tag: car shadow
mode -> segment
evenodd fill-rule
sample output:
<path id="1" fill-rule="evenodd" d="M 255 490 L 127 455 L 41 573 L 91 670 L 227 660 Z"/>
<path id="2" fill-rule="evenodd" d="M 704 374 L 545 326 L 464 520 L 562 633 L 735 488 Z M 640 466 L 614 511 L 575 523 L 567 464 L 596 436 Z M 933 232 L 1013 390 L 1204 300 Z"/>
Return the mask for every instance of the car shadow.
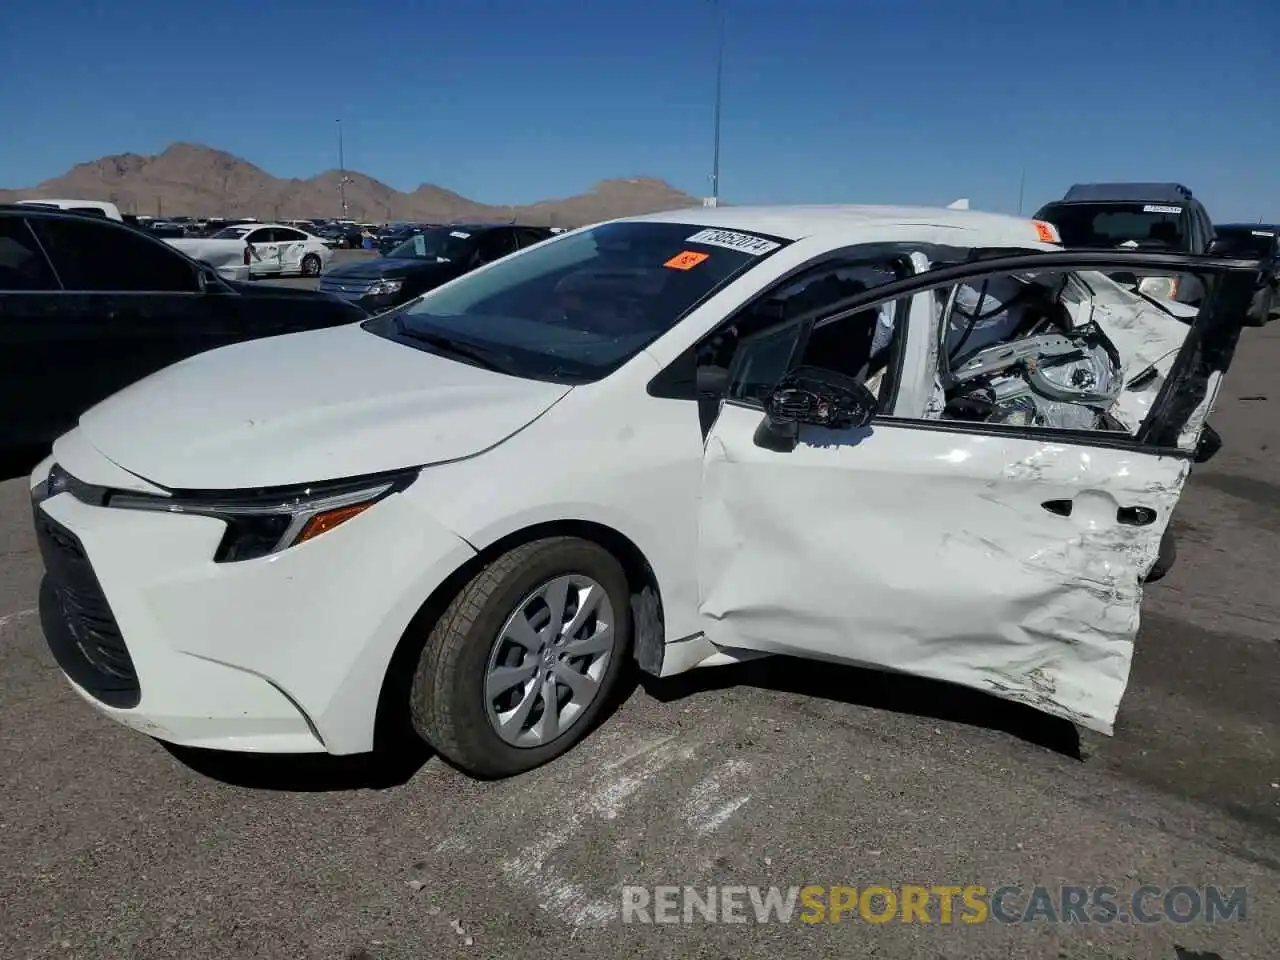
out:
<path id="1" fill-rule="evenodd" d="M 643 677 L 640 682 L 648 694 L 663 702 L 672 702 L 698 693 L 745 686 L 984 728 L 1012 735 L 1026 742 L 1076 760 L 1083 760 L 1079 729 L 1069 721 L 976 690 L 939 681 L 840 664 L 822 663 L 782 656 L 774 656 L 708 670 L 695 670 L 666 679 Z"/>
<path id="2" fill-rule="evenodd" d="M 327 754 L 251 754 L 186 747 L 158 741 L 171 756 L 190 770 L 215 781 L 240 788 L 265 791 L 307 793 L 351 791 L 360 789 L 383 790 L 401 786 L 409 782 L 434 754 L 424 743 L 405 743 L 394 749 L 383 748 L 370 753 L 347 756 L 334 756 Z"/>

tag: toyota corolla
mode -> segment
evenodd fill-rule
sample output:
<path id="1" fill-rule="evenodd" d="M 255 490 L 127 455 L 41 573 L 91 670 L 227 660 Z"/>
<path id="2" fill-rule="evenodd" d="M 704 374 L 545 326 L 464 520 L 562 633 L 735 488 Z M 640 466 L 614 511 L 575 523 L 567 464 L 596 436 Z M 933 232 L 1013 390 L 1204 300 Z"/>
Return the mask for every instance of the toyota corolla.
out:
<path id="1" fill-rule="evenodd" d="M 485 266 L 370 321 L 217 349 L 157 372 L 88 411 L 32 475 L 33 516 L 46 569 L 39 605 L 48 644 L 75 691 L 106 715 L 166 742 L 239 751 L 359 753 L 373 749 L 379 711 L 400 713 L 434 749 L 478 776 L 514 775 L 565 752 L 597 723 L 628 663 L 657 676 L 776 653 L 860 664 L 971 686 L 1110 733 L 1128 677 L 1144 583 L 1169 562 L 1166 528 L 1192 463 L 1206 456 L 1205 423 L 1262 271 L 1256 262 L 1146 252 L 1062 250 L 1050 224 L 968 211 L 875 207 L 697 209 L 621 220 L 567 233 Z M 1147 299 L 1108 280 L 1108 272 L 1197 273 L 1212 290 L 1198 310 Z"/>

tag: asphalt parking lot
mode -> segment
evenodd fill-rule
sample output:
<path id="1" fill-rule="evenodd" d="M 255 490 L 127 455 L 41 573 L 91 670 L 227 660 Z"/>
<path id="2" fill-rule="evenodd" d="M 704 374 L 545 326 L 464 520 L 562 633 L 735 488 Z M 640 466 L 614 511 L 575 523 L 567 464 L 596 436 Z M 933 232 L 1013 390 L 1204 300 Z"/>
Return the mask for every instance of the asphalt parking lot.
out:
<path id="1" fill-rule="evenodd" d="M 771 660 L 638 687 L 598 732 L 560 761 L 511 782 L 475 783 L 432 757 L 399 766 L 366 760 L 221 757 L 174 751 L 101 718 L 67 688 L 47 651 L 33 610 L 40 570 L 22 481 L 0 483 L 0 958 L 175 958 L 281 957 L 347 960 L 441 957 L 655 957 L 1120 958 L 1272 958 L 1280 956 L 1280 605 L 1273 574 L 1280 521 L 1280 329 L 1247 332 L 1212 421 L 1226 442 L 1217 459 L 1197 469 L 1175 519 L 1180 560 L 1168 577 L 1148 590 L 1132 680 L 1112 739 L 976 694 L 853 670 Z M 889 923 L 628 925 L 618 917 L 622 885 L 812 884 L 981 885 L 1246 886 L 1247 919 L 1223 924 L 1102 925 Z"/>

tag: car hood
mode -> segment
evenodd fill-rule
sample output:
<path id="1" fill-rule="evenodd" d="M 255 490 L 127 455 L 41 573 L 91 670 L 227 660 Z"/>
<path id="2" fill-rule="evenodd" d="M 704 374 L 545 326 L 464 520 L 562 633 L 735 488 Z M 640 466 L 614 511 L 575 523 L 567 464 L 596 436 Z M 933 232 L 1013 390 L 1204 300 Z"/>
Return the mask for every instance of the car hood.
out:
<path id="1" fill-rule="evenodd" d="M 541 415 L 569 391 L 567 386 L 506 376 L 390 341 L 353 325 L 247 342 L 197 355 L 139 381 L 89 410 L 79 420 L 84 437 L 108 459 L 154 484 L 172 489 L 223 490 L 304 484 L 464 458 L 498 444 Z"/>
<path id="2" fill-rule="evenodd" d="M 326 277 L 337 280 L 368 280 L 438 272 L 443 273 L 454 267 L 451 263 L 432 260 L 405 258 L 383 258 L 360 261 L 333 268 L 326 272 Z"/>

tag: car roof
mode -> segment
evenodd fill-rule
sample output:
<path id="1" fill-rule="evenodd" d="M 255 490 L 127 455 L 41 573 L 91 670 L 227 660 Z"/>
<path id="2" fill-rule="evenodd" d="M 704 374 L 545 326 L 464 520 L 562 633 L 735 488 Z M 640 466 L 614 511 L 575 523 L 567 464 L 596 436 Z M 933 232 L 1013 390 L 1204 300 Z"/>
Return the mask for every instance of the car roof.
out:
<path id="1" fill-rule="evenodd" d="M 1280 232 L 1280 225 L 1274 224 L 1250 223 L 1227 223 L 1225 224 L 1214 224 L 1214 230 L 1251 231 L 1249 232 L 1260 231 L 1274 234 Z"/>
<path id="2" fill-rule="evenodd" d="M 302 228 L 292 224 L 277 222 L 267 222 L 250 221 L 246 222 L 228 223 L 223 226 L 224 229 L 240 229 L 240 228 L 252 230 L 262 228 L 277 228 L 295 230 L 306 233 L 307 231 Z"/>
<path id="3" fill-rule="evenodd" d="M 1038 244 L 1041 240 L 1035 220 L 995 213 L 935 207 L 860 205 L 788 205 L 744 207 L 733 206 L 697 207 L 623 218 L 627 221 L 682 223 L 705 227 L 761 233 L 787 240 L 798 240 L 820 235 L 829 237 L 833 242 L 850 244 L 872 240 L 875 228 L 902 225 L 942 227 L 980 236 L 980 243 Z"/>
<path id="4" fill-rule="evenodd" d="M 1183 185 L 1175 183 L 1138 182 L 1134 183 L 1115 182 L 1109 183 L 1075 184 L 1069 188 L 1061 203 L 1089 202 L 1131 202 L 1188 203 L 1193 197 L 1191 191 Z"/>
<path id="5" fill-rule="evenodd" d="M 13 203 L 0 203 L 0 213 L 26 217 L 55 218 L 69 219 L 79 222 L 89 219 L 100 223 L 104 222 L 123 225 L 122 221 L 111 218 L 82 213 L 74 209 L 15 202 Z"/>

